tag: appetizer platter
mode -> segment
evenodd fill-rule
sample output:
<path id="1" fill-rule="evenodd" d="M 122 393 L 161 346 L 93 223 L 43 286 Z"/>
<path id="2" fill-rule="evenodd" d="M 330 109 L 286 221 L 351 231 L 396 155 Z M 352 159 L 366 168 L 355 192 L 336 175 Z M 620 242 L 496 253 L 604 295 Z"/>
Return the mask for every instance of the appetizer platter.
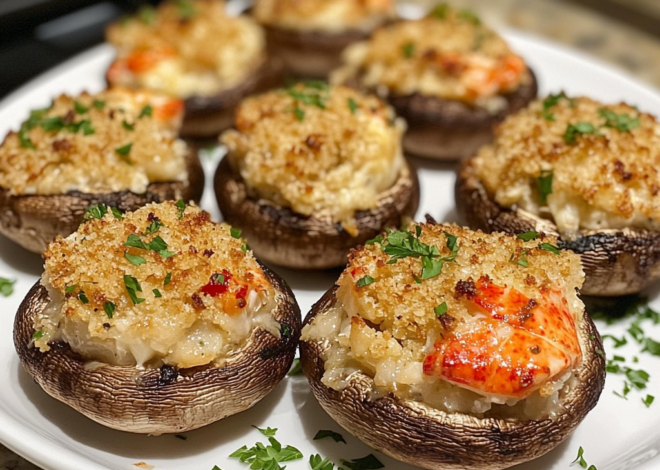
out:
<path id="1" fill-rule="evenodd" d="M 29 372 L 25 371 L 14 348 L 14 317 L 26 295 L 19 319 L 45 308 L 45 288 L 31 288 L 42 274 L 45 260 L 3 237 L 0 241 L 0 277 L 5 278 L 3 291 L 14 289 L 12 294 L 1 298 L 0 390 L 0 442 L 47 470 L 129 470 L 137 468 L 160 470 L 237 470 L 249 467 L 238 458 L 257 442 L 276 441 L 285 450 L 292 446 L 303 458 L 281 462 L 290 469 L 332 468 L 322 461 L 326 458 L 345 468 L 385 468 L 407 470 L 418 468 L 398 460 L 423 464 L 436 458 L 433 443 L 424 442 L 425 430 L 404 428 L 387 421 L 370 430 L 369 411 L 350 404 L 350 394 L 340 395 L 320 385 L 322 372 L 317 368 L 314 332 L 304 331 L 303 368 L 312 381 L 312 389 L 303 375 L 289 375 L 277 384 L 293 354 L 290 347 L 277 368 L 278 379 L 266 385 L 273 391 L 223 416 L 163 431 L 173 433 L 156 436 L 133 434 L 104 427 L 47 395 L 34 380 L 60 373 L 42 365 L 40 352 L 18 351 Z M 571 412 L 562 416 L 556 428 L 535 427 L 535 420 L 518 429 L 503 417 L 497 426 L 439 422 L 432 432 L 445 433 L 460 448 L 479 448 L 479 433 L 485 429 L 493 442 L 507 430 L 506 438 L 517 443 L 515 456 L 505 459 L 492 449 L 481 455 L 462 455 L 460 462 L 473 468 L 490 468 L 524 462 L 554 447 L 549 453 L 514 468 L 521 470 L 559 470 L 572 464 L 604 470 L 657 468 L 660 461 L 660 402 L 653 402 L 660 378 L 660 316 L 640 306 L 636 317 L 625 317 L 611 324 L 598 317 L 594 322 L 604 340 L 604 353 L 590 320 L 578 317 L 579 340 L 583 345 L 586 368 L 575 367 L 578 379 L 595 383 L 595 391 L 583 391 L 580 384 L 568 384 Z M 607 103 L 627 102 L 648 113 L 660 115 L 660 99 L 654 90 L 638 84 L 612 69 L 572 52 L 519 33 L 508 32 L 503 35 L 514 51 L 526 60 L 537 78 L 541 97 L 561 91 L 573 96 L 586 95 Z M 104 88 L 104 73 L 114 58 L 112 47 L 103 44 L 35 80 L 6 99 L 0 107 L 0 133 L 18 129 L 34 109 L 42 109 L 58 94 L 98 93 Z M 454 201 L 455 172 L 457 165 L 413 158 L 418 173 L 420 197 L 414 221 L 422 222 L 426 213 L 442 224 L 459 220 Z M 331 289 L 341 271 L 298 272 L 275 265 L 264 272 L 284 297 L 290 297 L 280 277 L 289 285 L 304 316 L 328 292 L 312 313 L 320 316 L 336 293 Z M 88 416 L 117 429 L 154 434 L 152 428 L 128 429 L 104 415 L 114 394 L 67 397 L 66 376 L 56 378 L 60 390 L 48 391 Z M 491 239 L 489 256 L 503 258 L 498 247 L 533 253 L 523 260 L 531 266 L 553 258 L 556 238 L 534 241 L 536 235 L 522 241 Z M 199 151 L 207 182 L 200 205 L 216 223 L 223 220 L 213 192 L 215 171 L 227 150 L 216 146 Z M 453 263 L 456 236 L 468 237 L 460 228 L 430 225 L 412 225 L 399 236 L 436 237 L 438 246 L 446 245 L 453 255 L 442 259 Z M 81 296 L 57 276 L 64 268 L 53 261 L 55 251 L 46 256 L 56 288 L 66 294 Z M 114 256 L 124 250 L 101 242 L 88 255 L 90 259 Z M 651 309 L 660 310 L 660 287 L 653 283 L 642 292 Z M 168 202 L 170 209 L 151 209 L 170 225 L 176 226 L 175 202 Z M 95 372 L 65 357 L 66 366 L 80 375 L 81 384 Z M 480 288 L 488 289 L 487 273 L 481 273 L 477 284 L 466 290 L 469 301 Z M 121 233 L 125 228 L 108 213 L 104 219 L 109 231 Z M 141 210 L 126 218 L 154 223 L 154 217 Z M 603 379 L 602 367 L 606 359 L 609 374 L 600 401 L 595 405 Z M 79 231 L 86 236 L 105 225 L 95 220 Z M 376 420 L 398 420 L 405 415 L 398 409 L 390 415 L 376 415 Z M 30 340 L 31 327 L 20 327 L 17 334 L 24 340 Z M 401 438 L 413 435 L 410 448 L 396 447 Z M 236 251 L 245 253 L 238 235 L 231 234 Z M 361 439 L 356 438 L 333 421 L 323 408 Z M 238 135 L 223 140 L 235 152 Z M 562 272 L 547 270 L 556 282 L 563 283 Z M 462 263 L 480 264 L 482 260 L 462 255 Z M 565 256 L 564 267 L 577 262 L 577 255 Z M 568 292 L 583 281 L 566 279 Z M 440 318 L 448 307 L 440 303 L 435 309 Z M 407 212 L 415 210 L 417 196 L 412 196 Z M 210 285 L 224 284 L 226 279 L 211 278 Z M 364 444 L 362 440 L 385 450 L 383 454 Z M 581 308 L 573 293 L 568 301 Z M 373 242 L 363 253 L 377 250 Z M 145 254 L 133 252 L 133 262 Z M 579 363 L 573 355 L 565 361 Z M 245 372 L 248 383 L 253 372 Z M 430 372 L 438 365 L 428 363 Z M 220 421 L 197 428 L 222 417 Z M 357 106 L 359 98 L 350 97 Z M 553 369 L 555 375 L 565 370 Z"/>

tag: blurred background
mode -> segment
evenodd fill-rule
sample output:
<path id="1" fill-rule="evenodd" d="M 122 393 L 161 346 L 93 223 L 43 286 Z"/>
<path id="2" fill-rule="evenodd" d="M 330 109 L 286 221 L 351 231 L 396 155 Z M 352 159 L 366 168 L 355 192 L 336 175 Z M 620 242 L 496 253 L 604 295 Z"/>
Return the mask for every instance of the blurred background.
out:
<path id="1" fill-rule="evenodd" d="M 471 8 L 495 28 L 514 28 L 541 36 L 588 53 L 626 70 L 633 75 L 660 88 L 660 0 L 454 0 L 449 3 L 465 8 Z M 0 0 L 0 98 L 4 96 L 37 75 L 81 51 L 103 41 L 103 33 L 105 25 L 135 11 L 144 3 L 157 4 L 159 0 Z M 438 2 L 434 0 L 409 0 L 405 2 L 429 6 Z"/>

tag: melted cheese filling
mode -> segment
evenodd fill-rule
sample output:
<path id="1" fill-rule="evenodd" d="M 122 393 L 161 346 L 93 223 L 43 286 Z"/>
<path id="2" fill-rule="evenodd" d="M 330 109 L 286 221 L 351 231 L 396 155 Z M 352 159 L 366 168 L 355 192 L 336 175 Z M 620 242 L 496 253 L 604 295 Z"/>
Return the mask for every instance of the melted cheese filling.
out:
<path id="1" fill-rule="evenodd" d="M 61 194 L 73 191 L 96 194 L 129 190 L 138 194 L 145 193 L 150 183 L 161 182 L 186 181 L 188 177 L 185 156 L 190 151 L 184 141 L 176 138 L 182 117 L 183 105 L 180 101 L 152 94 L 119 89 L 115 89 L 95 95 L 83 94 L 76 97 L 62 95 L 55 99 L 50 108 L 33 111 L 29 120 L 24 122 L 18 133 L 10 133 L 0 147 L 0 186 L 13 195 L 44 195 Z"/>
<path id="2" fill-rule="evenodd" d="M 328 216 L 350 230 L 355 211 L 375 207 L 380 194 L 394 184 L 404 164 L 401 148 L 402 122 L 395 119 L 392 110 L 375 97 L 362 95 L 351 89 L 312 83 L 313 87 L 301 83 L 287 90 L 280 90 L 247 100 L 237 109 L 236 130 L 227 131 L 220 140 L 228 146 L 230 160 L 255 195 L 304 215 Z"/>
<path id="3" fill-rule="evenodd" d="M 107 31 L 107 40 L 117 48 L 117 58 L 108 71 L 107 78 L 111 84 L 154 90 L 181 98 L 188 98 L 192 96 L 212 96 L 239 85 L 260 66 L 264 59 L 265 40 L 261 28 L 249 17 L 234 17 L 226 15 L 224 2 L 216 0 L 189 1 L 179 2 L 165 2 L 159 8 L 148 15 L 140 14 L 128 21 L 112 25 Z"/>
<path id="4" fill-rule="evenodd" d="M 497 130 L 494 143 L 482 149 L 473 161 L 476 173 L 491 196 L 503 207 L 520 207 L 534 214 L 552 218 L 563 238 L 572 239 L 578 236 L 580 230 L 595 230 L 630 227 L 660 230 L 660 126 L 653 116 L 642 113 L 625 104 L 607 105 L 585 98 L 570 99 L 562 97 L 550 107 L 551 100 L 534 102 L 525 110 L 507 119 Z M 542 174 L 552 174 L 551 190 L 544 203 L 538 186 Z M 584 126 L 585 133 L 571 131 L 576 125 Z"/>
<path id="5" fill-rule="evenodd" d="M 45 352 L 53 341 L 64 341 L 85 358 L 115 365 L 157 366 L 164 364 L 185 368 L 212 363 L 222 364 L 228 353 L 242 347 L 254 329 L 260 327 L 279 337 L 279 325 L 271 315 L 279 302 L 275 290 L 250 252 L 243 253 L 244 240 L 232 236 L 229 226 L 210 223 L 208 214 L 193 206 L 186 207 L 180 220 L 181 209 L 172 202 L 149 205 L 118 220 L 109 212 L 104 218 L 87 222 L 76 232 L 65 239 L 59 238 L 51 244 L 45 254 L 45 271 L 41 283 L 48 289 L 51 301 L 47 307 L 35 320 L 35 330 L 40 332 L 34 344 Z M 146 248 L 126 247 L 127 241 L 136 236 L 146 244 Z M 155 242 L 166 246 L 152 246 Z"/>

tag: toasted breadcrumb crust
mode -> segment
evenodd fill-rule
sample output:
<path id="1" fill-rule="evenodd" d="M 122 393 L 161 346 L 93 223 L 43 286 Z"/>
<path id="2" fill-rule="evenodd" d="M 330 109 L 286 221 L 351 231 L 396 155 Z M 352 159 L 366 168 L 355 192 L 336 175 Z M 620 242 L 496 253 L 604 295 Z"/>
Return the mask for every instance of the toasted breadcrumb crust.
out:
<path id="1" fill-rule="evenodd" d="M 148 89 L 166 93 L 180 98 L 215 95 L 238 85 L 257 69 L 265 58 L 265 41 L 263 32 L 253 19 L 245 16 L 235 17 L 227 15 L 224 0 L 183 0 L 163 2 L 156 10 L 148 6 L 143 7 L 136 16 L 112 25 L 107 29 L 106 38 L 117 50 L 117 58 L 108 71 L 107 78 L 111 84 Z"/>
<path id="2" fill-rule="evenodd" d="M 422 277 L 423 262 L 420 257 L 405 257 L 392 262 L 392 257 L 384 251 L 387 238 L 354 250 L 349 257 L 349 263 L 339 278 L 335 304 L 329 309 L 318 314 L 312 323 L 303 329 L 302 340 L 329 340 L 330 348 L 324 353 L 325 367 L 324 384 L 336 389 L 342 389 L 353 371 L 359 370 L 374 378 L 374 396 L 391 393 L 403 398 L 423 401 L 444 410 L 472 413 L 479 415 L 489 411 L 494 403 L 512 405 L 495 411 L 503 415 L 517 410 L 528 419 L 551 415 L 556 411 L 558 392 L 571 373 L 557 376 L 523 401 L 481 394 L 449 383 L 422 371 L 425 359 L 434 352 L 434 344 L 464 324 L 469 325 L 475 315 L 474 307 L 466 300 L 470 294 L 469 289 L 477 280 L 486 278 L 494 285 L 514 289 L 542 305 L 549 292 L 557 292 L 567 300 L 567 308 L 575 323 L 583 321 L 584 306 L 576 294 L 584 279 L 579 256 L 569 251 L 562 251 L 557 254 L 542 248 L 542 244 L 556 244 L 556 238 L 542 236 L 527 243 L 513 235 L 500 233 L 486 234 L 451 225 L 420 224 L 407 227 L 411 234 L 419 233 L 418 237 L 421 242 L 438 248 L 440 257 L 448 257 L 452 251 L 447 247 L 447 233 L 456 237 L 458 249 L 454 260 L 444 262 L 440 275 L 426 279 Z M 445 304 L 445 313 L 438 314 L 436 309 Z M 363 283 L 368 275 L 374 282 Z M 520 402 L 519 408 L 511 408 Z"/>
<path id="3" fill-rule="evenodd" d="M 473 164 L 488 193 L 503 207 L 519 206 L 538 215 L 551 215 L 564 238 L 575 238 L 581 229 L 599 229 L 631 227 L 659 230 L 660 220 L 660 125 L 654 117 L 626 104 L 606 105 L 586 97 L 570 98 L 561 96 L 555 105 L 549 106 L 551 98 L 536 101 L 523 111 L 510 117 L 497 129 L 494 143 L 482 149 L 475 158 Z M 547 205 L 542 203 L 537 182 L 542 172 L 552 172 L 552 193 L 547 196 Z M 582 124 L 594 126 L 590 132 L 566 136 L 568 127 Z M 620 129 L 612 120 L 621 119 Z"/>
<path id="4" fill-rule="evenodd" d="M 260 23 L 287 29 L 306 31 L 311 30 L 338 33 L 349 30 L 368 31 L 390 19 L 395 17 L 394 1 L 390 0 L 304 0 L 257 0 L 254 7 L 253 14 Z"/>
<path id="5" fill-rule="evenodd" d="M 191 367 L 222 360 L 228 351 L 242 345 L 255 325 L 259 324 L 279 336 L 279 327 L 271 315 L 274 304 L 274 288 L 241 237 L 227 225 L 210 222 L 209 214 L 195 207 L 170 202 L 151 204 L 119 219 L 109 211 L 103 218 L 88 221 L 69 237 L 56 239 L 45 252 L 45 271 L 42 282 L 49 290 L 51 305 L 35 321 L 35 330 L 42 333 L 35 343 L 43 351 L 49 349 L 48 342 L 64 340 L 85 357 L 113 364 L 158 365 L 164 363 L 181 367 Z M 159 238 L 167 247 L 138 248 L 125 246 L 130 237 L 136 236 L 148 246 Z M 133 277 L 139 287 L 133 286 L 135 300 L 131 298 L 131 282 L 127 277 Z"/>
<path id="6" fill-rule="evenodd" d="M 474 103 L 496 113 L 504 104 L 501 94 L 513 92 L 523 83 L 529 83 L 531 77 L 523 60 L 511 51 L 504 39 L 486 26 L 472 12 L 444 9 L 442 15 L 433 15 L 414 21 L 402 21 L 376 30 L 369 41 L 350 45 L 344 53 L 345 66 L 334 72 L 331 79 L 333 83 L 343 83 L 356 76 L 363 86 L 400 95 L 419 94 Z"/>
<path id="7" fill-rule="evenodd" d="M 176 138 L 183 114 L 183 103 L 178 100 L 154 94 L 123 89 L 115 89 L 92 95 L 86 92 L 75 97 L 64 95 L 57 97 L 49 108 L 34 111 L 18 132 L 10 132 L 0 147 L 0 186 L 13 195 L 39 194 L 48 195 L 77 191 L 96 194 L 129 190 L 135 193 L 144 193 L 149 183 L 188 180 L 184 155 L 190 150 L 183 141 Z"/>
<path id="8" fill-rule="evenodd" d="M 245 100 L 236 112 L 236 130 L 229 130 L 222 135 L 221 142 L 227 145 L 232 166 L 239 170 L 248 187 L 257 196 L 305 215 L 329 216 L 349 230 L 356 210 L 374 208 L 380 194 L 394 184 L 404 164 L 401 147 L 401 138 L 404 128 L 403 122 L 395 117 L 393 111 L 375 96 L 367 96 L 346 87 L 330 87 L 320 82 L 306 82 L 285 90 L 279 90 Z"/>

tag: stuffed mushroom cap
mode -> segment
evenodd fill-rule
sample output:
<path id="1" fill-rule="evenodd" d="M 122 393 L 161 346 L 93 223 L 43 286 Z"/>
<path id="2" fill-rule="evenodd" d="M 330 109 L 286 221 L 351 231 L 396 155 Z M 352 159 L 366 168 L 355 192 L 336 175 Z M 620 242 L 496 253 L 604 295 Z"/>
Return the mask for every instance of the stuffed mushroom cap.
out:
<path id="1" fill-rule="evenodd" d="M 78 227 L 88 206 L 101 203 L 119 207 L 123 210 L 133 210 L 147 203 L 171 199 L 199 200 L 203 189 L 203 175 L 197 152 L 177 137 L 183 114 L 183 104 L 180 100 L 152 93 L 118 88 L 95 94 L 83 93 L 77 96 L 59 95 L 48 108 L 33 110 L 17 132 L 9 133 L 0 147 L 0 205 L 2 209 L 0 232 L 30 250 L 40 252 L 58 235 L 68 235 Z"/>
<path id="2" fill-rule="evenodd" d="M 604 360 L 598 353 L 603 345 L 576 292 L 584 279 L 578 255 L 556 249 L 554 237 L 522 239 L 501 233 L 489 235 L 449 225 L 421 224 L 388 233 L 352 253 L 348 265 L 336 284 L 310 312 L 303 328 L 301 351 L 302 366 L 321 405 L 336 421 L 366 443 L 392 457 L 427 469 L 501 469 L 541 456 L 567 437 L 596 403 L 604 385 Z"/>
<path id="3" fill-rule="evenodd" d="M 458 209 L 476 229 L 516 231 L 534 230 L 554 233 L 561 238 L 560 246 L 582 253 L 586 274 L 585 294 L 618 295 L 637 292 L 660 275 L 660 251 L 658 247 L 660 223 L 660 175 L 658 171 L 660 160 L 660 125 L 654 117 L 625 104 L 607 105 L 585 97 L 571 98 L 561 93 L 533 102 L 528 108 L 509 118 L 498 128 L 494 145 L 485 147 L 466 163 L 457 182 Z"/>
<path id="4" fill-rule="evenodd" d="M 235 129 L 223 133 L 221 140 L 228 148 L 227 162 L 221 163 L 216 174 L 216 194 L 222 214 L 229 222 L 242 228 L 258 256 L 275 263 L 315 269 L 342 265 L 350 248 L 374 236 L 386 226 L 399 226 L 401 217 L 413 215 L 418 203 L 419 189 L 415 172 L 406 163 L 401 151 L 401 136 L 405 126 L 381 100 L 345 87 L 331 87 L 323 82 L 309 81 L 245 100 L 238 109 Z M 310 252 L 301 257 L 295 253 L 308 248 Z"/>
<path id="5" fill-rule="evenodd" d="M 373 91 L 388 99 L 399 115 L 406 119 L 410 128 L 404 140 L 406 151 L 419 155 L 442 159 L 454 159 L 469 155 L 492 138 L 492 127 L 510 113 L 522 107 L 536 96 L 536 81 L 534 75 L 519 55 L 512 51 L 504 39 L 488 27 L 471 11 L 454 9 L 442 4 L 423 19 L 412 21 L 402 21 L 380 28 L 373 33 L 369 40 L 350 46 L 344 53 L 344 65 L 331 75 L 332 83 L 346 83 Z"/>
<path id="6" fill-rule="evenodd" d="M 78 231 L 64 239 L 59 237 L 45 252 L 45 272 L 19 309 L 15 329 L 15 343 L 23 365 L 45 391 L 96 421 L 113 428 L 133 432 L 159 434 L 194 429 L 251 407 L 271 390 L 286 373 L 294 356 L 300 324 L 299 310 L 289 289 L 273 274 L 263 268 L 245 246 L 238 230 L 210 222 L 209 215 L 195 206 L 168 202 L 150 205 L 123 216 L 110 211 L 83 224 Z"/>
<path id="7" fill-rule="evenodd" d="M 231 124 L 228 119 L 237 103 L 245 96 L 270 83 L 271 79 L 279 74 L 277 68 L 267 61 L 264 32 L 250 17 L 229 15 L 225 10 L 225 2 L 221 0 L 165 1 L 157 9 L 146 5 L 133 17 L 109 26 L 106 39 L 117 49 L 117 56 L 107 72 L 107 79 L 110 85 L 152 90 L 185 100 L 186 112 L 182 133 L 187 136 L 214 136 Z"/>

